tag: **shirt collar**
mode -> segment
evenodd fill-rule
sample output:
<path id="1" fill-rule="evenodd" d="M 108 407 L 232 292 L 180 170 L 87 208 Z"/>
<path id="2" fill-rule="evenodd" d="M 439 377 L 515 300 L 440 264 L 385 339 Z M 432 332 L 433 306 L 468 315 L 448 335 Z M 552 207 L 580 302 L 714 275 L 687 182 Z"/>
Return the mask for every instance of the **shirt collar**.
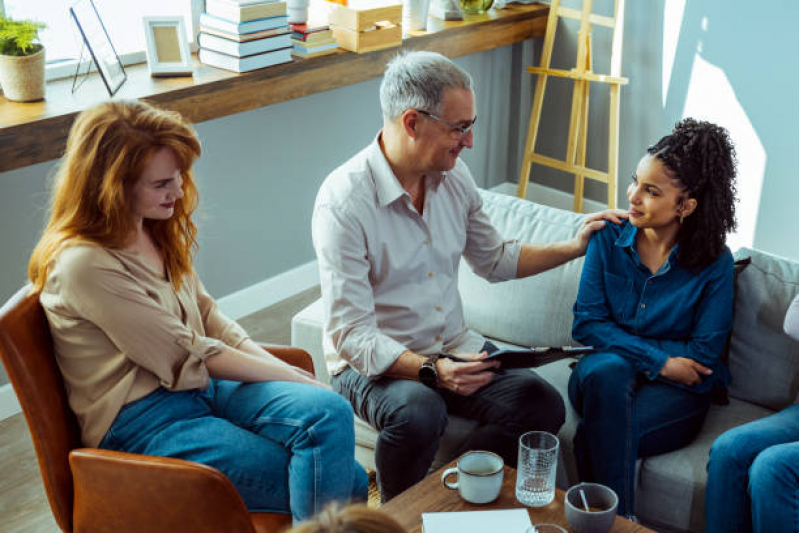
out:
<path id="1" fill-rule="evenodd" d="M 367 160 L 374 179 L 379 203 L 382 206 L 386 206 L 404 196 L 410 199 L 410 195 L 403 189 L 398 179 L 394 173 L 380 146 L 380 136 L 383 134 L 381 130 L 370 145 Z M 436 189 L 444 177 L 444 173 L 435 172 L 427 174 L 428 180 L 425 187 Z"/>
<path id="2" fill-rule="evenodd" d="M 615 246 L 622 248 L 628 248 L 637 266 L 649 272 L 648 268 L 641 262 L 637 250 L 636 242 L 637 228 L 628 221 L 624 221 L 623 227 L 619 236 L 615 242 Z M 667 261 L 661 267 L 655 275 L 661 275 L 666 273 L 673 268 L 677 267 L 677 257 L 678 243 L 670 251 Z"/>

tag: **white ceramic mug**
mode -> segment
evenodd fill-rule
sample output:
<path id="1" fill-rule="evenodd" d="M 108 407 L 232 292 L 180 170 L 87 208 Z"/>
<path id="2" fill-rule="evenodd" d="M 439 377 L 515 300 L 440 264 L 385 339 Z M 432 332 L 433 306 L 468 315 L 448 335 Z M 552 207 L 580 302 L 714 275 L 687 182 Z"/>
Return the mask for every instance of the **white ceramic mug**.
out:
<path id="1" fill-rule="evenodd" d="M 501 457 L 493 452 L 485 451 L 470 451 L 461 456 L 457 461 L 456 467 L 445 470 L 441 475 L 442 483 L 451 490 L 458 490 L 461 497 L 468 502 L 479 504 L 489 503 L 497 498 L 501 490 L 504 473 L 504 463 Z M 453 474 L 457 474 L 458 480 L 454 483 L 448 482 L 446 478 Z"/>

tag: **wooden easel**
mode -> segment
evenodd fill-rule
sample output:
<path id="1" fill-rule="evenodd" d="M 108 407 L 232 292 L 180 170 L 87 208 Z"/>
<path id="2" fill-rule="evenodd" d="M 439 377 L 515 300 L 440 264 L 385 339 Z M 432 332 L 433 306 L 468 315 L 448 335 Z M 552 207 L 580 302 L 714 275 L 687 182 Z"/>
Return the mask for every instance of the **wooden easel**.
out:
<path id="1" fill-rule="evenodd" d="M 552 0 L 545 35 L 540 67 L 528 67 L 528 72 L 538 74 L 517 194 L 521 198 L 525 197 L 531 166 L 535 163 L 574 174 L 574 212 L 582 212 L 584 177 L 607 183 L 608 207 L 616 208 L 619 108 L 620 86 L 628 83 L 628 79 L 620 76 L 623 28 L 624 0 L 615 0 L 614 17 L 601 16 L 592 13 L 593 0 L 583 0 L 582 10 L 562 7 L 559 0 Z M 566 156 L 565 160 L 559 160 L 535 153 L 535 148 L 547 80 L 549 76 L 574 79 L 574 86 Z M 610 92 L 608 154 L 608 167 L 606 172 L 585 167 L 590 84 L 592 82 L 609 84 Z M 576 66 L 572 70 L 550 69 L 551 56 L 558 21 L 560 17 L 580 20 Z M 594 74 L 592 66 L 591 33 L 593 24 L 609 28 L 613 31 L 610 75 Z"/>

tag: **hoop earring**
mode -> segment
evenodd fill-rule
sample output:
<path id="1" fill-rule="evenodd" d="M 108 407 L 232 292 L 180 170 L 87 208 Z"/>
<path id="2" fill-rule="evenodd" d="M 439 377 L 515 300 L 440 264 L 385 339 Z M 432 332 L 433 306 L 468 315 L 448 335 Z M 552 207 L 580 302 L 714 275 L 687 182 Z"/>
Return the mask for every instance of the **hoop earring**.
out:
<path id="1" fill-rule="evenodd" d="M 682 225 L 685 217 L 685 213 L 681 211 L 679 219 L 679 224 Z"/>

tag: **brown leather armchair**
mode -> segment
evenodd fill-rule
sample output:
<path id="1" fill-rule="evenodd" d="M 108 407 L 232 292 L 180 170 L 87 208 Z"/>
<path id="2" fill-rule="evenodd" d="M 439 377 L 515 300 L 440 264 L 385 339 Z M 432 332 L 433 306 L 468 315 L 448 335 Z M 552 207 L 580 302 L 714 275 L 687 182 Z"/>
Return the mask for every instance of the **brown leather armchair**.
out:
<path id="1" fill-rule="evenodd" d="M 291 515 L 276 513 L 250 513 L 232 483 L 217 469 L 183 460 L 82 448 L 78 423 L 69 406 L 63 381 L 55 360 L 49 326 L 36 294 L 29 294 L 29 287 L 24 287 L 0 309 L 0 354 L 27 421 L 32 437 L 49 503 L 57 523 L 64 532 L 87 533 L 168 532 L 172 533 L 233 532 L 262 533 L 280 531 L 291 524 Z M 270 352 L 293 365 L 314 372 L 311 358 L 305 351 L 296 348 L 264 345 Z"/>

